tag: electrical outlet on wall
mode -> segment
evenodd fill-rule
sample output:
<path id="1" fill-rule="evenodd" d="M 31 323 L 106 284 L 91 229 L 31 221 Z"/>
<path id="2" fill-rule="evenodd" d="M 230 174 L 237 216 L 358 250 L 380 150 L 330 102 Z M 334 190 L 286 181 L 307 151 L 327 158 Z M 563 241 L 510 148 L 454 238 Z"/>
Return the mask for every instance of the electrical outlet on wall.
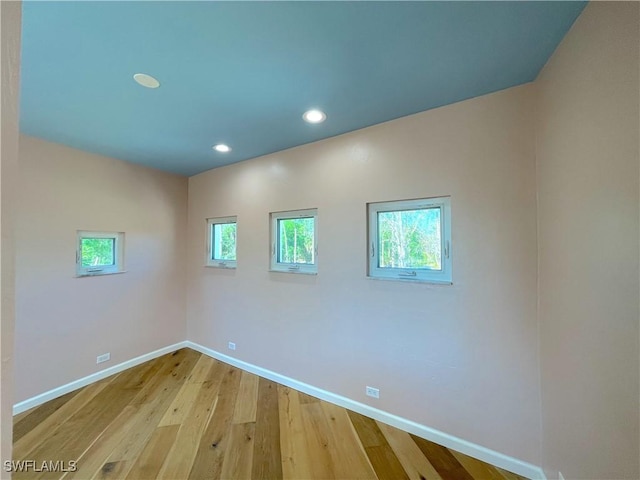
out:
<path id="1" fill-rule="evenodd" d="M 97 355 L 97 359 L 96 363 L 99 364 L 110 360 L 110 354 L 109 352 L 98 356 Z"/>
<path id="2" fill-rule="evenodd" d="M 228 342 L 228 349 L 232 350 L 236 350 L 236 344 L 233 342 Z"/>
<path id="3" fill-rule="evenodd" d="M 379 389 L 374 387 L 366 386 L 366 395 L 375 398 L 379 399 Z"/>

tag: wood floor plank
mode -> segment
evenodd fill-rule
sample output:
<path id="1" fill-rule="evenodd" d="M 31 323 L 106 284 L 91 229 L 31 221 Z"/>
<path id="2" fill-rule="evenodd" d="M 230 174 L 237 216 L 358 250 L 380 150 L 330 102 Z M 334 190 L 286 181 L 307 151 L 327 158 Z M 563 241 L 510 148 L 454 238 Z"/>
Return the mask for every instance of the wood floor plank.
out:
<path id="1" fill-rule="evenodd" d="M 105 388 L 92 398 L 49 436 L 34 450 L 29 453 L 29 457 L 39 462 L 50 460 L 76 460 L 86 448 L 106 427 L 112 421 L 117 417 L 135 394 L 135 390 L 126 390 L 115 388 Z M 117 379 L 127 379 L 137 376 L 141 369 L 135 367 L 119 374 L 111 381 L 110 386 Z M 56 478 L 55 472 L 38 473 L 34 471 L 29 471 L 19 478 Z"/>
<path id="2" fill-rule="evenodd" d="M 495 467 L 498 472 L 507 480 L 527 480 L 526 478 L 518 475 L 509 471 L 503 469 L 499 467 Z"/>
<path id="3" fill-rule="evenodd" d="M 14 442 L 13 451 L 14 458 L 28 458 L 29 454 L 42 443 L 72 416 L 109 384 L 109 381 L 104 380 L 90 385 L 82 389 L 71 399 L 37 425 L 34 425 L 30 431 L 24 433 L 18 440 Z"/>
<path id="4" fill-rule="evenodd" d="M 301 405 L 311 403 L 316 403 L 320 401 L 318 398 L 314 397 L 302 392 L 298 392 L 299 400 L 299 401 Z"/>
<path id="5" fill-rule="evenodd" d="M 32 413 L 35 409 L 39 408 L 39 406 L 36 406 L 18 414 L 15 414 L 13 417 L 14 429 L 16 424 L 21 421 L 28 415 Z"/>
<path id="6" fill-rule="evenodd" d="M 13 442 L 15 443 L 21 439 L 26 434 L 32 430 L 65 405 L 70 400 L 80 392 L 80 390 L 75 390 L 28 411 L 28 414 L 15 421 L 13 429 Z"/>
<path id="7" fill-rule="evenodd" d="M 201 354 L 189 349 L 182 349 L 171 354 L 160 357 L 161 364 L 155 373 L 142 387 L 132 403 L 138 405 L 152 401 L 160 392 L 172 389 L 179 389 L 183 384 L 185 380 L 191 372 Z"/>
<path id="8" fill-rule="evenodd" d="M 93 432 L 100 428 L 100 432 L 107 431 L 110 423 L 116 420 L 119 414 L 129 405 L 136 407 L 136 414 L 126 425 L 129 434 L 121 436 L 121 442 L 117 444 L 111 455 L 124 445 L 143 434 L 146 430 L 138 428 L 144 420 L 149 421 L 149 411 L 153 411 L 153 405 L 143 405 L 134 400 L 148 391 L 153 391 L 155 384 L 159 386 L 171 381 L 172 377 L 166 370 L 169 356 L 166 356 L 157 363 L 165 367 L 165 371 L 161 368 L 151 369 L 146 365 L 141 365 L 135 376 L 123 375 L 115 378 L 111 383 L 113 392 L 117 393 L 117 401 L 111 401 L 109 407 L 100 417 L 94 418 L 78 438 L 66 445 L 63 451 L 72 458 L 79 459 L 82 454 L 91 443 L 86 440 L 91 436 L 98 439 L 100 435 L 94 436 Z M 161 404 L 171 397 L 158 395 L 155 400 Z M 182 368 L 190 368 L 186 361 Z M 175 366 L 170 372 L 178 370 Z"/>
<path id="9" fill-rule="evenodd" d="M 187 378 L 186 383 L 201 383 L 205 381 L 211 368 L 216 364 L 219 364 L 220 362 L 206 355 L 201 355 L 189 376 Z"/>
<path id="10" fill-rule="evenodd" d="M 105 463 L 110 464 L 117 464 L 121 467 L 118 472 L 111 471 L 107 472 L 102 471 L 101 478 L 124 478 L 129 473 L 128 469 L 132 468 L 137 457 L 143 449 L 171 403 L 177 394 L 180 386 L 186 379 L 198 360 L 200 354 L 193 351 L 188 351 L 181 355 L 170 358 L 159 371 L 157 375 L 144 386 L 131 402 L 131 405 L 139 407 L 139 413 L 131 424 L 130 433 L 123 442 L 118 445 L 114 451 L 110 454 Z"/>
<path id="11" fill-rule="evenodd" d="M 280 429 L 280 439 L 283 470 L 283 478 L 287 480 L 308 479 L 313 478 L 311 464 L 311 454 L 308 448 L 305 435 L 303 421 L 301 413 L 298 392 L 285 386 L 278 385 L 278 394 Z"/>
<path id="12" fill-rule="evenodd" d="M 376 422 L 407 474 L 411 480 L 442 480 L 442 478 L 413 440 L 408 433 L 380 422 Z"/>
<path id="13" fill-rule="evenodd" d="M 402 465 L 389 445 L 385 445 L 368 447 L 365 450 L 372 464 L 377 477 L 381 480 L 408 480 L 408 476 L 402 467 Z"/>
<path id="14" fill-rule="evenodd" d="M 374 420 L 352 411 L 348 410 L 347 412 L 354 426 L 364 448 L 386 445 L 387 441 Z"/>
<path id="15" fill-rule="evenodd" d="M 258 397 L 256 411 L 257 420 L 255 427 L 255 437 L 253 459 L 253 464 L 251 472 L 253 477 L 266 480 L 281 479 L 283 474 L 281 460 L 277 383 L 260 377 L 258 388 Z"/>
<path id="16" fill-rule="evenodd" d="M 240 424 L 232 424 L 230 428 L 229 447 L 226 449 L 221 472 L 221 478 L 225 480 L 250 480 L 253 478 L 269 478 L 252 475 L 252 471 L 255 443 L 255 431 L 256 425 L 254 421 Z"/>
<path id="17" fill-rule="evenodd" d="M 77 479 L 92 478 L 102 468 L 104 461 L 123 440 L 129 432 L 132 420 L 138 412 L 138 407 L 127 405 L 118 416 L 100 435 L 92 444 L 88 445 L 84 452 L 77 459 L 77 468 L 76 472 L 70 472 L 62 478 L 68 479 L 77 478 Z"/>
<path id="18" fill-rule="evenodd" d="M 215 408 L 222 378 L 221 372 L 226 368 L 221 362 L 214 362 L 210 367 L 205 379 L 200 385 L 199 391 L 185 419 L 181 424 L 174 446 L 167 455 L 163 467 L 159 473 L 157 478 L 170 480 L 187 478 L 192 467 L 203 432 Z"/>
<path id="19" fill-rule="evenodd" d="M 201 384 L 185 383 L 183 385 L 177 393 L 173 401 L 166 411 L 160 421 L 159 426 L 178 425 L 182 424 L 186 419 L 194 401 L 201 389 Z"/>
<path id="20" fill-rule="evenodd" d="M 239 389 L 238 398 L 234 412 L 233 423 L 239 423 L 256 422 L 256 415 L 258 399 L 258 390 L 259 376 L 247 372 L 242 372 L 242 375 Z"/>
<path id="21" fill-rule="evenodd" d="M 299 405 L 303 422 L 303 429 L 307 448 L 310 453 L 310 463 L 312 478 L 337 478 L 334 467 L 334 462 L 329 450 L 328 425 L 319 402 L 312 402 Z"/>
<path id="22" fill-rule="evenodd" d="M 218 367 L 219 363 L 208 357 L 202 354 L 189 374 L 188 373 L 187 380 L 181 386 L 174 400 L 161 420 L 159 426 L 182 424 L 193 407 L 195 401 L 202 389 L 202 384 L 211 378 L 211 370 Z M 208 359 L 208 361 L 202 361 L 203 357 Z"/>
<path id="23" fill-rule="evenodd" d="M 146 362 L 133 368 L 138 372 L 136 376 L 117 376 L 109 377 L 113 382 L 119 385 L 119 388 L 126 389 L 134 389 L 140 391 L 151 379 L 155 377 L 168 360 L 178 354 L 179 350 L 170 354 L 163 355 L 154 361 Z"/>
<path id="24" fill-rule="evenodd" d="M 504 480 L 504 476 L 494 467 L 490 466 L 483 462 L 474 458 L 453 450 L 449 449 L 450 452 L 460 463 L 474 479 L 499 480 Z"/>
<path id="25" fill-rule="evenodd" d="M 209 421 L 203 433 L 189 476 L 195 479 L 218 479 L 221 475 L 225 452 L 229 445 L 230 429 L 242 372 L 234 367 L 228 367 L 224 372 L 217 401 Z"/>
<path id="26" fill-rule="evenodd" d="M 363 479 L 373 479 L 377 478 L 376 474 L 365 450 L 345 409 L 336 405 L 321 400 L 320 404 L 327 421 L 329 437 L 329 451 L 333 461 L 336 478 Z"/>
<path id="27" fill-rule="evenodd" d="M 180 425 L 169 425 L 156 428 L 151 437 L 140 454 L 126 477 L 129 480 L 147 480 L 156 479 L 159 472 L 162 467 L 168 451 L 173 447 Z"/>
<path id="28" fill-rule="evenodd" d="M 413 440 L 438 472 L 443 480 L 474 480 L 473 478 L 447 448 L 411 434 Z"/>
<path id="29" fill-rule="evenodd" d="M 134 399 L 153 383 L 153 378 L 166 380 L 166 376 L 160 368 L 152 368 L 147 364 L 143 364 L 115 376 L 111 381 L 109 391 L 117 394 L 117 400 L 105 402 L 107 408 L 97 416 L 91 419 L 90 424 L 86 426 L 78 436 L 66 444 L 60 451 L 60 455 L 66 458 L 79 460 L 95 442 L 98 442 L 103 435 L 108 432 L 107 439 L 112 435 L 120 436 L 120 443 L 115 443 L 116 448 L 120 447 L 123 441 L 135 436 L 138 432 L 131 432 L 145 412 L 135 404 Z M 129 420 L 121 425 L 118 419 L 126 410 L 135 411 L 136 415 L 132 415 Z M 53 472 L 39 477 L 43 479 L 58 478 Z M 126 435 L 117 435 L 118 427 L 127 429 Z M 87 415 L 83 408 L 79 413 Z M 166 360 L 158 362 L 161 366 Z M 112 427 L 112 423 L 116 423 L 116 428 Z M 107 446 L 114 445 L 107 442 Z M 90 441 L 93 437 L 94 441 Z"/>
<path id="30" fill-rule="evenodd" d="M 377 424 L 373 419 L 364 416 L 352 411 L 348 411 L 349 416 L 364 448 L 376 474 L 380 480 L 387 479 L 392 480 L 409 479 L 401 464 Z"/>
<path id="31" fill-rule="evenodd" d="M 119 461 L 117 462 L 106 462 L 95 476 L 91 478 L 98 480 L 113 479 L 121 479 L 125 477 L 127 472 L 132 468 L 133 461 Z"/>

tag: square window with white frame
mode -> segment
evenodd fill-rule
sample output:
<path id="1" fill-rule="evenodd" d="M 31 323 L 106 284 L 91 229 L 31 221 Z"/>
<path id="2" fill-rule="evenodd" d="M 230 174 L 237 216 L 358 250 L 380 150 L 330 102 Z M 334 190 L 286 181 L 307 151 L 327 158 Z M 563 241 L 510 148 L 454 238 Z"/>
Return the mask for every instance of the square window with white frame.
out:
<path id="1" fill-rule="evenodd" d="M 107 232 L 77 231 L 76 274 L 80 277 L 112 274 L 124 272 L 124 232 Z"/>
<path id="2" fill-rule="evenodd" d="M 292 211 L 271 213 L 271 262 L 270 267 L 272 271 L 292 273 L 317 274 L 317 209 L 307 209 Z"/>
<path id="3" fill-rule="evenodd" d="M 368 204 L 368 275 L 373 278 L 401 280 L 448 284 L 452 284 L 451 231 L 451 214 L 450 197 L 372 203 Z"/>
<path id="4" fill-rule="evenodd" d="M 236 248 L 237 242 L 237 216 L 231 216 L 229 217 L 211 218 L 207 220 L 207 250 L 206 265 L 219 268 L 237 268 Z"/>

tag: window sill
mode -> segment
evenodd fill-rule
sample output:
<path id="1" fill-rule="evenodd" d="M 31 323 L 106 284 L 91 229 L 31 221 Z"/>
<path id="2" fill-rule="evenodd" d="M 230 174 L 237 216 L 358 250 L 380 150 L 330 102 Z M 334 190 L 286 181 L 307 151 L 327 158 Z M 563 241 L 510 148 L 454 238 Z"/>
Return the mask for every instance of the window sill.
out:
<path id="1" fill-rule="evenodd" d="M 386 281 L 407 283 L 426 284 L 434 285 L 439 286 L 452 286 L 453 282 L 449 280 L 442 280 L 422 279 L 409 277 L 405 278 L 401 277 L 389 277 L 375 276 L 367 275 L 366 278 L 370 280 L 381 281 Z"/>
<path id="2" fill-rule="evenodd" d="M 128 271 L 124 270 L 123 271 L 101 272 L 96 272 L 81 274 L 77 274 L 76 273 L 75 278 L 98 277 L 103 276 L 114 275 L 128 273 L 126 272 Z"/>
<path id="3" fill-rule="evenodd" d="M 205 264 L 204 267 L 207 268 L 225 269 L 228 270 L 234 270 L 238 267 L 235 265 L 230 265 L 210 264 Z"/>
<path id="4" fill-rule="evenodd" d="M 294 274 L 301 275 L 309 275 L 314 276 L 318 274 L 317 272 L 299 270 L 277 269 L 270 269 L 269 272 L 274 273 Z"/>

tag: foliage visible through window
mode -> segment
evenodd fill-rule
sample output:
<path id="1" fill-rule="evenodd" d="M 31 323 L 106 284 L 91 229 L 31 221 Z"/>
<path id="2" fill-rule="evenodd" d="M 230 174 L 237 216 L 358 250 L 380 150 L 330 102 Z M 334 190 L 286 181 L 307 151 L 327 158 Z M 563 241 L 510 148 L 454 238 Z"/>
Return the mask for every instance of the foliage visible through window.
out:
<path id="1" fill-rule="evenodd" d="M 115 265 L 115 238 L 82 238 L 81 243 L 82 267 Z"/>
<path id="2" fill-rule="evenodd" d="M 314 264 L 314 224 L 315 222 L 313 217 L 305 217 L 307 218 L 284 219 L 278 219 L 279 240 L 278 245 L 278 262 L 282 263 L 301 264 Z"/>
<path id="3" fill-rule="evenodd" d="M 448 197 L 428 199 L 368 204 L 369 216 L 369 275 L 373 277 L 426 281 L 440 283 L 451 283 L 450 226 L 450 201 Z"/>
<path id="4" fill-rule="evenodd" d="M 316 261 L 317 251 L 317 233 L 316 229 L 317 217 L 317 209 L 275 213 L 271 213 L 272 225 L 272 257 L 271 266 L 272 270 L 296 273 L 317 273 Z"/>
<path id="5" fill-rule="evenodd" d="M 102 275 L 122 272 L 124 268 L 123 262 L 124 250 L 124 233 L 120 232 L 100 232 L 78 231 L 78 247 L 76 265 L 76 274 L 79 276 Z"/>
<path id="6" fill-rule="evenodd" d="M 425 268 L 436 270 L 442 270 L 441 252 L 442 248 L 441 231 L 441 213 L 440 208 L 424 208 L 426 209 L 387 212 L 378 212 L 379 268 Z"/>
<path id="7" fill-rule="evenodd" d="M 223 217 L 225 218 L 210 219 L 207 221 L 209 229 L 208 232 L 208 246 L 207 265 L 225 268 L 236 268 L 237 217 Z"/>

